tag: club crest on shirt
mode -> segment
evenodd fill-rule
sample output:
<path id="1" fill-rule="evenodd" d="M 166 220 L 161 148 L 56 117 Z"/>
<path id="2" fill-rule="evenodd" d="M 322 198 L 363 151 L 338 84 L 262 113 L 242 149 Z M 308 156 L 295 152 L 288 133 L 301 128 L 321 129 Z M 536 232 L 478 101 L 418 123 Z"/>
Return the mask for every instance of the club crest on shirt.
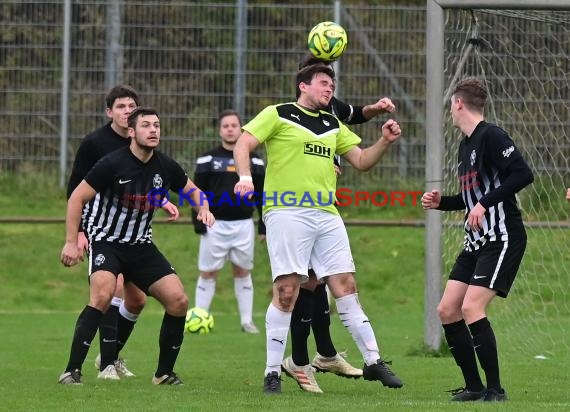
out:
<path id="1" fill-rule="evenodd" d="M 95 258 L 94 260 L 94 264 L 95 266 L 99 266 L 103 264 L 105 261 L 105 257 L 103 254 L 99 253 Z"/>
<path id="2" fill-rule="evenodd" d="M 502 151 L 502 153 L 503 157 L 507 158 L 515 151 L 514 146 L 511 146 L 506 149 Z"/>
<path id="3" fill-rule="evenodd" d="M 229 172 L 236 172 L 237 170 L 235 164 L 235 162 L 233 158 L 232 158 L 228 160 L 228 163 L 226 167 L 226 171 Z"/>
<path id="4" fill-rule="evenodd" d="M 473 166 L 475 164 L 476 160 L 476 153 L 475 149 L 473 149 L 470 156 L 470 165 Z"/>
<path id="5" fill-rule="evenodd" d="M 163 183 L 163 181 L 160 175 L 159 174 L 155 174 L 153 178 L 153 187 L 156 189 L 161 188 Z"/>

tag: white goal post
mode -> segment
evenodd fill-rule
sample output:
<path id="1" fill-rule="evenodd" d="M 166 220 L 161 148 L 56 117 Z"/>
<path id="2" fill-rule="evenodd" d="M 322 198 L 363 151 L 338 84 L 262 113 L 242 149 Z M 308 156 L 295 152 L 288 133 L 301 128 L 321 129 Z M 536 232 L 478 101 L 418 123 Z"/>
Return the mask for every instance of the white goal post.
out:
<path id="1" fill-rule="evenodd" d="M 425 173 L 426 181 L 425 190 L 435 189 L 445 190 L 445 173 L 448 168 L 445 162 L 446 151 L 450 150 L 449 143 L 446 148 L 445 132 L 446 122 L 445 111 L 448 106 L 444 97 L 449 86 L 446 82 L 446 64 L 451 65 L 446 59 L 446 13 L 460 9 L 478 11 L 484 9 L 498 12 L 520 10 L 526 12 L 561 11 L 564 16 L 570 16 L 570 1 L 565 0 L 427 0 L 426 55 L 426 164 Z M 431 350 L 439 351 L 442 343 L 441 325 L 436 310 L 442 291 L 442 282 L 445 277 L 443 257 L 445 253 L 443 244 L 445 223 L 442 214 L 437 211 L 427 211 L 426 216 L 425 247 L 424 345 Z M 567 109 L 568 102 L 564 103 L 568 87 L 566 82 L 562 87 L 563 91 L 558 98 Z M 555 173 L 556 182 L 568 177 L 568 170 Z M 562 256 L 566 249 L 553 249 L 560 255 L 561 265 L 565 265 L 564 261 L 568 256 Z M 568 152 L 568 144 L 564 143 L 557 156 L 566 156 Z M 460 34 L 461 30 L 469 31 L 465 26 L 460 26 L 451 29 Z M 521 74 L 517 72 L 515 77 L 506 79 L 512 84 Z M 562 76 L 568 73 L 566 63 L 561 70 Z M 568 307 L 566 302 L 560 313 L 568 312 Z M 470 39 L 466 39 L 462 45 L 469 47 Z M 542 214 L 542 209 L 536 208 L 536 215 Z M 524 29 L 519 37 L 524 43 Z M 559 43 L 569 45 L 565 39 L 561 39 Z M 564 133 L 559 139 L 569 139 Z M 456 59 L 457 65 L 461 65 L 460 57 Z M 540 120 L 548 122 L 547 115 Z M 567 270 L 559 276 L 568 276 Z M 570 18 L 566 17 L 568 21 L 564 21 L 565 28 Z M 523 99 L 533 100 L 525 95 Z M 518 48 L 524 53 L 524 47 Z M 564 51 L 562 57 L 568 57 Z M 543 175 L 549 175 L 547 169 Z M 491 68 L 490 75 L 495 74 Z M 518 121 L 525 122 L 524 117 Z M 565 164 L 568 169 L 568 159 Z M 461 230 L 455 227 L 456 232 Z"/>

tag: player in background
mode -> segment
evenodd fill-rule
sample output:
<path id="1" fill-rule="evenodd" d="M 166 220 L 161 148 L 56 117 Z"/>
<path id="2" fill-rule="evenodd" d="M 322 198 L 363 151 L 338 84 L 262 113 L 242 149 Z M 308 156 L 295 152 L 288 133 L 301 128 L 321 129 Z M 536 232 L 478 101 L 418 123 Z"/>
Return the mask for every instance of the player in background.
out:
<path id="1" fill-rule="evenodd" d="M 159 339 L 160 350 L 158 366 L 152 381 L 156 385 L 178 385 L 182 383 L 173 370 L 183 339 L 184 325 L 188 302 L 182 283 L 173 268 L 152 241 L 152 222 L 154 211 L 165 203 L 168 190 L 176 191 L 192 200 L 199 219 L 210 227 L 215 219 L 208 209 L 208 202 L 202 198 L 200 191 L 187 176 L 183 169 L 172 159 L 156 150 L 160 140 L 160 124 L 157 112 L 153 109 L 138 108 L 128 116 L 129 146 L 115 151 L 105 156 L 91 169 L 69 197 L 66 218 L 66 241 L 59 260 L 66 266 L 73 266 L 83 259 L 83 250 L 79 247 L 77 233 L 84 205 L 93 199 L 93 205 L 101 211 L 88 221 L 85 228 L 89 242 L 90 293 L 89 302 L 78 317 L 72 342 L 68 364 L 59 378 L 60 384 L 82 384 L 81 369 L 92 341 L 103 316 L 110 304 L 115 291 L 118 275 L 122 274 L 127 282 L 132 282 L 141 290 L 159 300 L 165 308 Z"/>
<path id="2" fill-rule="evenodd" d="M 567 188 L 566 197 L 566 201 L 567 199 L 570 203 L 570 188 Z"/>
<path id="3" fill-rule="evenodd" d="M 472 77 L 459 81 L 453 88 L 450 111 L 453 123 L 464 135 L 459 146 L 457 164 L 460 192 L 453 196 L 443 196 L 436 190 L 424 193 L 421 201 L 424 209 L 465 210 L 463 249 L 459 254 L 449 276 L 438 310 L 449 348 L 464 377 L 465 386 L 452 392 L 452 401 L 503 401 L 508 398 L 500 380 L 497 344 L 492 326 L 487 317 L 487 307 L 496 296 L 506 298 L 514 281 L 526 247 L 527 237 L 515 194 L 534 181 L 533 174 L 509 135 L 497 125 L 485 121 L 484 109 L 488 94 L 486 84 L 480 79 Z M 477 366 L 477 358 L 486 376 L 486 386 L 482 383 Z"/>
<path id="4" fill-rule="evenodd" d="M 200 156 L 196 162 L 194 181 L 209 197 L 211 211 L 216 219 L 217 224 L 209 229 L 193 215 L 194 231 L 200 235 L 198 267 L 200 272 L 195 291 L 195 306 L 209 311 L 215 293 L 217 276 L 227 260 L 231 261 L 234 280 L 234 289 L 240 316 L 241 330 L 247 333 L 258 334 L 259 332 L 252 319 L 254 290 L 251 271 L 253 267 L 254 253 L 255 229 L 252 217 L 254 207 L 252 202 L 239 202 L 233 190 L 238 178 L 233 157 L 233 150 L 241 133 L 241 120 L 239 114 L 232 110 L 224 110 L 218 116 L 219 135 L 221 139 L 221 144 Z M 265 167 L 263 159 L 253 152 L 251 158 L 252 179 L 257 192 L 261 193 L 263 189 Z M 261 209 L 262 199 L 255 199 L 259 214 L 258 233 L 261 239 L 265 239 L 265 226 L 261 219 Z"/>
<path id="5" fill-rule="evenodd" d="M 299 71 L 295 81 L 301 93 L 296 102 L 268 106 L 247 124 L 234 150 L 234 156 L 240 179 L 234 189 L 234 193 L 247 194 L 253 190 L 249 155 L 260 143 L 265 143 L 268 159 L 264 189 L 265 197 L 263 216 L 267 231 L 267 242 L 273 277 L 273 298 L 266 314 L 266 364 L 263 392 L 270 394 L 281 393 L 281 370 L 293 308 L 302 282 L 308 280 L 307 267 L 311 264 L 317 277 L 326 281 L 335 299 L 341 320 L 354 339 L 364 359 L 363 377 L 368 380 L 379 380 L 386 386 L 398 388 L 404 385 L 381 358 L 373 330 L 359 302 L 354 275 L 355 270 L 346 229 L 334 205 L 336 182 L 333 160 L 334 154 L 340 154 L 358 170 L 369 170 L 402 134 L 398 123 L 390 119 L 382 126 L 378 142 L 364 150 L 357 146 L 361 140 L 334 116 L 324 110 L 329 104 L 334 91 L 334 71 L 326 64 L 313 64 Z"/>
<path id="6" fill-rule="evenodd" d="M 356 368 L 349 364 L 334 346 L 330 332 L 330 308 L 326 288 L 326 284 L 318 282 L 313 270 L 309 269 L 309 280 L 301 285 L 291 318 L 291 341 L 292 355 L 283 360 L 282 367 L 286 374 L 296 380 L 302 390 L 318 393 L 322 392 L 315 378 L 313 368 L 322 372 L 330 372 L 347 378 L 358 378 L 362 376 L 362 369 Z M 339 120 L 348 125 L 364 123 L 382 113 L 391 113 L 395 111 L 395 106 L 389 98 L 385 97 L 370 105 L 360 106 L 347 104 L 333 96 L 329 104 L 324 110 L 335 115 Z M 310 52 L 299 62 L 299 70 L 310 65 L 319 63 L 330 64 L 315 57 Z M 307 342 L 312 328 L 317 352 L 310 365 Z M 335 161 L 340 174 L 340 166 L 339 157 L 335 155 Z M 297 99 L 301 93 L 297 88 Z"/>
<path id="7" fill-rule="evenodd" d="M 67 189 L 68 198 L 98 160 L 107 154 L 121 148 L 128 147 L 130 143 L 127 120 L 129 115 L 139 106 L 139 97 L 137 92 L 131 87 L 127 85 L 116 85 L 108 91 L 105 97 L 106 115 L 110 121 L 106 124 L 85 136 L 78 149 L 75 158 Z M 99 371 L 98 378 L 116 380 L 122 377 L 131 377 L 136 376 L 127 369 L 125 361 L 118 354 L 126 342 L 145 303 L 146 295 L 131 283 L 123 284 L 123 278 L 120 274 L 117 280 L 117 287 L 110 306 L 102 320 L 99 327 L 100 345 L 100 353 L 95 360 L 95 366 Z M 84 208 L 81 223 L 78 234 L 78 247 L 82 250 L 88 251 L 88 242 L 84 232 L 85 225 L 97 216 L 98 210 L 90 201 Z M 178 218 L 178 209 L 168 201 L 163 208 L 169 213 L 171 221 Z"/>

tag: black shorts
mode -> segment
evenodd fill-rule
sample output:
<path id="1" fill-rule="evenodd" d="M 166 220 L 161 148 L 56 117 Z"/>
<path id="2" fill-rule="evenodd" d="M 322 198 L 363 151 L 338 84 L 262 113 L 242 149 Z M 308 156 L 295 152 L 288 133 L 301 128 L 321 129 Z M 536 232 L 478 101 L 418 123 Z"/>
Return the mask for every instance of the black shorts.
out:
<path id="1" fill-rule="evenodd" d="M 463 250 L 458 256 L 450 274 L 449 279 L 459 281 L 471 285 L 485 287 L 496 291 L 498 296 L 505 298 L 507 296 L 516 276 L 519 267 L 525 250 L 527 241 L 526 237 L 516 238 L 505 241 L 488 241 L 479 249 L 472 251 Z"/>
<path id="2" fill-rule="evenodd" d="M 154 244 L 122 244 L 102 241 L 100 242 L 94 242 L 90 245 L 89 270 L 90 274 L 102 270 L 111 272 L 116 275 L 123 274 L 125 282 L 132 282 L 149 296 L 149 287 L 155 282 L 165 276 L 171 274 L 176 273 L 174 269 L 171 265 Z"/>

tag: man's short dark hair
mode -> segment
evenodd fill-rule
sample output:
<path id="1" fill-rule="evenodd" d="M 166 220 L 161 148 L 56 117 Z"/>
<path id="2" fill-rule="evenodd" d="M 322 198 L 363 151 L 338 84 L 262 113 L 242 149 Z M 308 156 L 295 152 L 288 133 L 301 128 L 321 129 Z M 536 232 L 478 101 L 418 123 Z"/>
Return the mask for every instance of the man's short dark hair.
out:
<path id="1" fill-rule="evenodd" d="M 129 115 L 128 120 L 128 127 L 133 128 L 135 128 L 138 118 L 142 116 L 150 115 L 154 115 L 159 116 L 157 111 L 153 108 L 145 107 L 140 107 L 136 109 Z"/>
<path id="2" fill-rule="evenodd" d="M 220 125 L 222 120 L 226 117 L 231 116 L 236 116 L 238 119 L 240 126 L 242 125 L 242 121 L 240 116 L 237 111 L 236 111 L 232 109 L 226 109 L 221 112 L 218 117 L 218 125 Z"/>
<path id="3" fill-rule="evenodd" d="M 296 78 L 296 97 L 299 98 L 300 94 L 300 89 L 299 87 L 300 83 L 310 84 L 314 76 L 319 73 L 323 73 L 331 77 L 334 82 L 335 78 L 335 73 L 331 66 L 324 63 L 320 62 L 305 67 L 298 71 Z"/>
<path id="4" fill-rule="evenodd" d="M 306 67 L 314 64 L 321 63 L 325 64 L 330 65 L 330 62 L 325 61 L 315 56 L 311 53 L 310 52 L 305 54 L 299 63 L 298 70 L 301 70 Z"/>
<path id="5" fill-rule="evenodd" d="M 138 107 L 139 103 L 139 98 L 138 94 L 135 89 L 127 85 L 117 85 L 110 89 L 105 98 L 106 108 L 111 109 L 116 99 L 129 97 L 133 99 Z"/>
<path id="6" fill-rule="evenodd" d="M 452 95 L 453 95 L 462 99 L 464 103 L 468 108 L 482 113 L 488 96 L 488 91 L 484 81 L 475 77 L 468 77 L 461 80 L 454 87 Z"/>

